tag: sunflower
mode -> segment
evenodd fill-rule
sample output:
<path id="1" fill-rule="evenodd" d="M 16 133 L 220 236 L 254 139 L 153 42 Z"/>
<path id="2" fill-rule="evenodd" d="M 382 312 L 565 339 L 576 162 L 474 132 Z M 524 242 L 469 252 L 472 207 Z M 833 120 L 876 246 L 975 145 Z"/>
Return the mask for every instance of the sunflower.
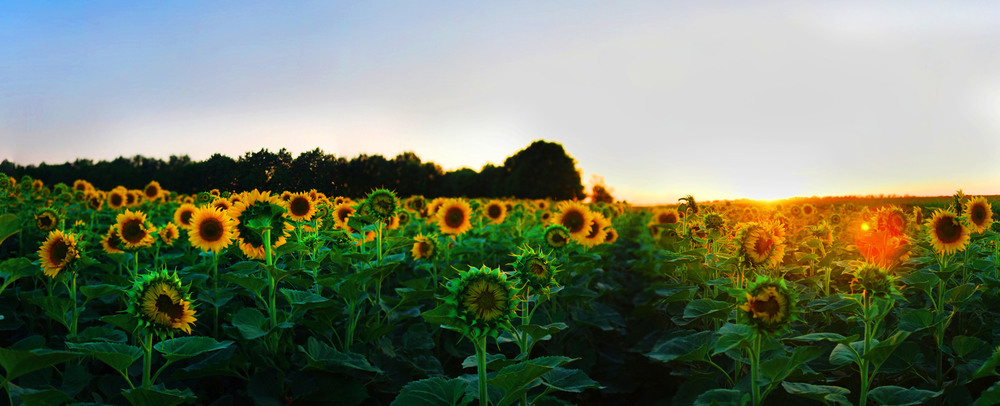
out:
<path id="1" fill-rule="evenodd" d="M 45 275 L 55 278 L 71 263 L 79 257 L 79 253 L 75 235 L 71 234 L 66 234 L 59 230 L 49 231 L 48 236 L 41 246 L 38 252 Z"/>
<path id="2" fill-rule="evenodd" d="M 548 292 L 550 287 L 557 285 L 553 276 L 559 271 L 554 265 L 550 263 L 549 259 L 545 253 L 541 251 L 536 251 L 528 246 L 520 247 L 520 253 L 515 256 L 515 261 L 513 265 L 515 276 L 532 290 L 539 291 Z"/>
<path id="3" fill-rule="evenodd" d="M 789 212 L 792 216 L 793 217 L 798 217 L 802 215 L 803 214 L 803 210 L 801 206 L 795 205 L 791 205 L 789 208 Z"/>
<path id="4" fill-rule="evenodd" d="M 937 251 L 943 254 L 948 254 L 964 250 L 970 239 L 970 230 L 962 224 L 954 213 L 949 210 L 945 210 L 937 209 L 933 216 L 926 224 L 930 229 L 930 239 L 933 246 Z"/>
<path id="5" fill-rule="evenodd" d="M 304 193 L 289 193 L 288 198 L 283 200 L 287 201 L 288 209 L 286 216 L 293 221 L 310 221 L 316 212 L 316 208 L 314 200 L 310 198 L 308 194 Z"/>
<path id="6" fill-rule="evenodd" d="M 159 271 L 146 274 L 138 278 L 127 293 L 128 299 L 128 307 L 127 312 L 138 319 L 139 327 L 146 329 L 147 334 L 156 334 L 162 339 L 172 335 L 179 330 L 191 335 L 191 327 L 197 320 L 191 305 L 189 293 L 175 273 L 171 275 L 164 271 Z"/>
<path id="7" fill-rule="evenodd" d="M 410 212 L 406 210 L 401 210 L 397 213 L 395 223 L 400 227 L 405 227 L 409 222 L 411 218 Z"/>
<path id="8" fill-rule="evenodd" d="M 119 210 L 125 206 L 127 198 L 128 191 L 123 187 L 119 186 L 111 190 L 107 195 L 107 202 L 109 207 L 114 210 Z"/>
<path id="9" fill-rule="evenodd" d="M 969 200 L 966 204 L 965 211 L 970 228 L 974 229 L 976 233 L 981 233 L 986 230 L 989 229 L 993 221 L 992 218 L 993 214 L 990 203 L 985 198 L 980 196 Z"/>
<path id="10" fill-rule="evenodd" d="M 178 227 L 173 223 L 168 223 L 158 231 L 158 235 L 161 241 L 167 246 L 171 246 L 178 237 L 179 233 Z"/>
<path id="11" fill-rule="evenodd" d="M 55 210 L 50 208 L 46 208 L 34 215 L 35 222 L 38 229 L 44 232 L 51 231 L 58 225 L 59 217 Z"/>
<path id="12" fill-rule="evenodd" d="M 122 249 L 122 241 L 118 235 L 115 225 L 109 225 L 109 231 L 102 237 L 101 242 L 104 251 L 109 254 L 116 254 L 125 253 Z"/>
<path id="13" fill-rule="evenodd" d="M 350 202 L 343 202 L 334 207 L 334 220 L 336 227 L 346 231 L 350 230 L 348 223 L 349 217 L 357 211 Z"/>
<path id="14" fill-rule="evenodd" d="M 675 224 L 679 222 L 681 218 L 681 215 L 679 211 L 675 209 L 661 209 L 654 212 L 653 216 L 649 224 L 659 224 L 663 225 L 668 224 Z"/>
<path id="15" fill-rule="evenodd" d="M 32 190 L 35 192 L 41 192 L 44 186 L 44 184 L 42 180 L 36 179 L 32 181 Z"/>
<path id="16" fill-rule="evenodd" d="M 568 201 L 564 201 L 559 207 L 557 212 L 553 218 L 553 223 L 563 225 L 569 232 L 572 237 L 577 238 L 577 236 L 584 237 L 590 233 L 593 221 L 593 213 L 585 206 L 579 203 Z"/>
<path id="17" fill-rule="evenodd" d="M 217 253 L 221 250 L 227 248 L 233 241 L 236 228 L 236 221 L 229 216 L 226 212 L 209 207 L 204 207 L 196 210 L 191 218 L 192 226 L 188 232 L 188 238 L 192 246 L 207 252 L 210 251 Z"/>
<path id="18" fill-rule="evenodd" d="M 265 259 L 266 253 L 263 238 L 263 229 L 255 230 L 249 226 L 255 222 L 263 222 L 265 228 L 271 228 L 269 245 L 274 249 L 284 244 L 289 234 L 287 232 L 295 228 L 282 219 L 287 210 L 280 199 L 266 191 L 262 193 L 256 189 L 244 195 L 244 200 L 237 203 L 228 211 L 229 216 L 237 221 L 236 227 L 238 231 L 235 233 L 241 250 L 250 259 Z"/>
<path id="19" fill-rule="evenodd" d="M 720 230 L 725 224 L 725 220 L 722 215 L 715 213 L 710 213 L 704 216 L 703 221 L 705 228 L 711 230 Z"/>
<path id="20" fill-rule="evenodd" d="M 413 195 L 405 200 L 405 205 L 408 209 L 418 213 L 422 212 L 425 207 L 425 202 L 423 196 L 417 195 Z"/>
<path id="21" fill-rule="evenodd" d="M 443 202 L 438 209 L 436 214 L 438 226 L 442 233 L 459 235 L 464 233 L 472 228 L 470 217 L 472 211 L 468 203 L 463 199 L 448 199 Z"/>
<path id="22" fill-rule="evenodd" d="M 895 285 L 896 279 L 886 268 L 872 264 L 865 263 L 851 272 L 855 276 L 852 285 L 856 283 L 870 295 L 886 298 L 890 296 L 898 293 L 898 289 Z"/>
<path id="23" fill-rule="evenodd" d="M 506 274 L 497 269 L 484 266 L 480 268 L 471 267 L 468 271 L 460 273 L 459 279 L 448 281 L 448 288 L 449 294 L 445 300 L 445 304 L 450 308 L 449 313 L 455 320 L 457 326 L 463 334 L 473 339 L 477 339 L 485 336 L 497 336 L 501 325 L 507 324 L 513 316 L 519 302 L 517 297 L 518 291 L 507 278 Z"/>
<path id="24" fill-rule="evenodd" d="M 149 201 L 155 201 L 159 199 L 163 195 L 163 191 L 160 185 L 157 181 L 153 180 L 146 185 L 143 189 L 143 196 Z"/>
<path id="25" fill-rule="evenodd" d="M 752 267 L 774 267 L 781 263 L 784 253 L 783 227 L 775 223 L 768 223 L 764 224 L 752 222 L 744 225 L 739 232 L 737 238 L 740 243 L 739 253 L 745 263 Z"/>
<path id="26" fill-rule="evenodd" d="M 440 207 L 446 200 L 451 200 L 443 197 L 435 198 L 425 205 L 423 213 L 426 219 L 427 225 L 438 220 L 436 215 Z"/>
<path id="27" fill-rule="evenodd" d="M 536 200 L 534 201 L 534 205 L 537 210 L 547 210 L 550 206 L 549 202 L 547 200 L 539 199 L 541 200 Z"/>
<path id="28" fill-rule="evenodd" d="M 816 213 L 816 209 L 813 205 L 809 203 L 805 203 L 801 208 L 802 215 L 808 217 L 812 216 Z"/>
<path id="29" fill-rule="evenodd" d="M 93 185 L 89 181 L 78 179 L 74 181 L 72 189 L 75 191 L 86 192 L 94 189 Z M 15 183 L 10 184 L 13 186 Z M 13 178 L 9 178 L 12 180 L 13 182 Z"/>
<path id="30" fill-rule="evenodd" d="M 173 217 L 173 222 L 183 229 L 190 229 L 192 225 L 191 220 L 194 212 L 198 210 L 198 207 L 193 204 L 185 203 L 179 206 L 174 212 Z"/>
<path id="31" fill-rule="evenodd" d="M 547 245 L 552 248 L 561 248 L 565 246 L 569 243 L 571 237 L 567 228 L 560 224 L 555 224 L 547 227 L 544 233 L 544 238 Z"/>
<path id="32" fill-rule="evenodd" d="M 228 199 L 222 198 L 216 198 L 211 204 L 210 206 L 218 210 L 224 211 L 228 211 L 232 206 Z"/>
<path id="33" fill-rule="evenodd" d="M 140 191 L 130 190 L 125 194 L 125 207 L 132 207 L 138 204 L 141 200 L 142 193 Z"/>
<path id="34" fill-rule="evenodd" d="M 795 307 L 796 296 L 794 292 L 788 288 L 784 280 L 780 278 L 770 278 L 759 276 L 755 282 L 749 286 L 745 292 L 746 302 L 739 307 L 750 319 L 751 325 L 756 328 L 758 332 L 766 334 L 777 332 L 787 327 L 795 317 L 796 305 Z"/>
<path id="35" fill-rule="evenodd" d="M 374 190 L 368 194 L 363 204 L 368 208 L 371 216 L 380 221 L 385 222 L 395 215 L 399 205 L 397 196 L 390 190 L 380 188 Z"/>
<path id="36" fill-rule="evenodd" d="M 604 242 L 606 238 L 606 233 L 605 228 L 611 225 L 611 223 L 601 212 L 593 212 L 593 220 L 592 220 L 589 232 L 584 236 L 576 235 L 573 237 L 582 245 L 588 247 L 596 246 Z"/>
<path id="37" fill-rule="evenodd" d="M 896 206 L 887 206 L 877 210 L 875 214 L 875 226 L 877 230 L 885 231 L 889 235 L 893 237 L 899 237 L 905 234 L 908 221 L 906 214 L 902 209 Z"/>
<path id="38" fill-rule="evenodd" d="M 491 200 L 485 205 L 484 213 L 489 220 L 493 224 L 499 224 L 503 222 L 507 215 L 507 209 L 505 205 L 501 202 L 496 200 Z"/>
<path id="39" fill-rule="evenodd" d="M 281 193 L 279 197 L 282 200 L 288 202 L 292 195 L 292 192 L 286 190 Z"/>
<path id="40" fill-rule="evenodd" d="M 425 236 L 419 233 L 414 239 L 414 243 L 411 250 L 414 260 L 424 258 L 422 259 L 432 260 L 438 255 L 438 240 L 433 235 L 429 236 Z"/>
<path id="41" fill-rule="evenodd" d="M 617 241 L 618 237 L 619 237 L 618 233 L 614 228 L 610 227 L 606 229 L 606 234 L 604 242 L 606 244 L 612 244 Z"/>
<path id="42" fill-rule="evenodd" d="M 149 225 L 146 221 L 146 214 L 140 211 L 133 211 L 126 209 L 126 211 L 117 215 L 116 220 L 117 233 L 121 239 L 125 249 L 134 250 L 152 245 L 154 238 L 152 234 L 157 229 Z"/>

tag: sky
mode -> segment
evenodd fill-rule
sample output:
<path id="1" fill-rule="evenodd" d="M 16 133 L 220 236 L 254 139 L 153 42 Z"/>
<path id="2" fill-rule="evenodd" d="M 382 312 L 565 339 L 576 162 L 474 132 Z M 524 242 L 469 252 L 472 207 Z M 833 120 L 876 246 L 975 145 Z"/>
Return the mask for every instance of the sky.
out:
<path id="1" fill-rule="evenodd" d="M 640 204 L 673 203 L 688 193 L 700 200 L 870 194 L 949 195 L 962 188 L 967 195 L 1000 193 L 1000 11 L 992 2 L 862 1 L 815 2 L 795 1 L 448 1 L 373 1 L 355 2 L 174 1 L 170 2 L 87 1 L 83 2 L 14 1 L 0 4 L 0 158 L 23 164 L 56 164 L 81 158 L 103 160 L 138 155 L 161 158 L 183 154 L 200 161 L 217 152 L 236 158 L 250 151 L 287 149 L 294 155 L 316 148 L 348 159 L 362 153 L 391 157 L 408 150 L 449 170 L 497 164 L 538 139 L 562 144 L 588 182 L 598 174 L 617 198 Z"/>

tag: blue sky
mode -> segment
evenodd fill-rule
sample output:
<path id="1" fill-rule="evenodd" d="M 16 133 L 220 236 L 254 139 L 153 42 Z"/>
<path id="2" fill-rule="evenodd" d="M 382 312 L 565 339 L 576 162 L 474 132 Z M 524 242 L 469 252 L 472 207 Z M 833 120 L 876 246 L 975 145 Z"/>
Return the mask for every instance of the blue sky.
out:
<path id="1" fill-rule="evenodd" d="M 1000 24 L 1000 9 L 988 3 L 886 2 L 632 2 L 628 1 L 386 2 L 178 2 L 146 3 L 98 1 L 94 2 L 4 2 L 0 9 L 0 156 L 23 164 L 58 163 L 78 158 L 105 159 L 138 154 L 163 158 L 185 154 L 199 160 L 217 152 L 236 157 L 250 150 L 287 148 L 295 154 L 315 148 L 347 158 L 363 153 L 393 156 L 407 150 L 449 169 L 497 164 L 538 138 L 562 143 L 585 176 L 602 175 L 617 197 L 638 203 L 672 202 L 689 193 L 701 199 L 861 194 L 950 194 L 960 187 L 970 194 L 1000 194 Z"/>

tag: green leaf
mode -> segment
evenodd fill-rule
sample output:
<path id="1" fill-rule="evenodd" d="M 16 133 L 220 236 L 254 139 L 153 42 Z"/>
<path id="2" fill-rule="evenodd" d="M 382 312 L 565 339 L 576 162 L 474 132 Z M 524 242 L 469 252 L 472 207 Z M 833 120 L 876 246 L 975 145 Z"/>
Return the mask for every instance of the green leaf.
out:
<path id="1" fill-rule="evenodd" d="M 654 291 L 656 294 L 662 297 L 660 301 L 668 303 L 691 300 L 699 288 L 696 286 L 674 286 L 676 287 L 664 288 L 659 288 Z"/>
<path id="2" fill-rule="evenodd" d="M 1000 380 L 988 388 L 981 393 L 979 398 L 975 401 L 973 406 L 988 406 L 993 405 L 1000 404 Z"/>
<path id="3" fill-rule="evenodd" d="M 316 339 L 309 336 L 306 347 L 298 346 L 299 350 L 307 356 L 307 360 L 310 367 L 323 370 L 332 367 L 338 367 L 347 368 L 370 372 L 383 373 L 380 369 L 371 365 L 364 355 L 351 352 L 342 352 Z"/>
<path id="4" fill-rule="evenodd" d="M 37 405 L 59 405 L 73 400 L 74 399 L 64 392 L 60 390 L 51 388 L 47 389 L 41 389 L 21 388 L 15 389 L 11 388 L 10 394 L 21 398 L 24 405 L 28 406 Z"/>
<path id="5" fill-rule="evenodd" d="M 439 377 L 435 377 L 407 383 L 389 406 L 461 406 L 470 403 L 473 399 L 465 394 L 470 382 L 460 378 L 446 379 Z"/>
<path id="6" fill-rule="evenodd" d="M 234 342 L 230 341 L 217 342 L 214 338 L 202 336 L 191 336 L 189 337 L 182 337 L 165 340 L 154 345 L 153 348 L 160 352 L 168 361 L 174 361 L 189 358 L 207 352 L 219 350 L 229 346 Z"/>
<path id="7" fill-rule="evenodd" d="M 123 288 L 118 286 L 105 284 L 98 284 L 92 285 L 79 286 L 80 292 L 90 300 L 100 297 L 115 294 L 120 294 L 123 290 Z"/>
<path id="8" fill-rule="evenodd" d="M 126 390 L 122 392 L 123 396 L 133 405 L 138 406 L 175 406 L 184 403 L 193 402 L 197 400 L 196 396 L 189 388 L 182 391 L 174 389 L 166 389 L 159 385 L 151 389 L 137 388 Z"/>
<path id="9" fill-rule="evenodd" d="M 829 360 L 831 364 L 840 366 L 850 363 L 860 364 L 860 360 L 858 356 L 864 349 L 864 341 L 857 341 L 850 343 L 850 347 L 844 344 L 838 344 L 830 353 Z"/>
<path id="10" fill-rule="evenodd" d="M 522 325 L 518 327 L 521 331 L 528 334 L 534 342 L 542 341 L 551 338 L 551 335 L 567 328 L 568 327 L 565 323 L 557 322 L 542 326 L 531 324 Z"/>
<path id="11" fill-rule="evenodd" d="M 696 319 L 715 315 L 724 316 L 729 313 L 732 305 L 728 302 L 709 299 L 696 299 L 696 300 L 689 302 L 684 311 L 683 317 L 686 319 Z"/>
<path id="12" fill-rule="evenodd" d="M 2 244 L 7 238 L 20 231 L 20 222 L 18 217 L 11 213 L 0 215 L 0 244 Z"/>
<path id="13" fill-rule="evenodd" d="M 50 318 L 60 323 L 68 329 L 69 327 L 66 317 L 67 312 L 72 308 L 72 302 L 69 298 L 53 296 L 43 296 L 41 297 L 31 297 L 28 301 L 42 308 L 46 315 Z"/>
<path id="14" fill-rule="evenodd" d="M 18 350 L 0 348 L 0 365 L 5 369 L 5 378 L 9 381 L 28 373 L 77 358 L 82 354 L 74 352 L 49 350 L 50 349 Z"/>
<path id="15" fill-rule="evenodd" d="M 782 386 L 786 392 L 793 395 L 800 396 L 818 401 L 828 405 L 830 404 L 839 405 L 852 405 L 846 396 L 850 394 L 850 390 L 841 387 L 835 386 L 816 385 L 805 383 L 782 382 Z"/>
<path id="16" fill-rule="evenodd" d="M 543 384 L 553 389 L 561 391 L 578 393 L 591 388 L 598 389 L 603 388 L 598 383 L 590 378 L 582 371 L 575 369 L 569 369 L 557 367 L 542 376 Z"/>
<path id="17" fill-rule="evenodd" d="M 121 343 L 103 342 L 75 343 L 65 342 L 68 348 L 82 351 L 87 355 L 92 356 L 111 367 L 119 371 L 124 371 L 136 361 L 142 357 L 144 353 L 139 347 L 129 345 Z"/>
<path id="18" fill-rule="evenodd" d="M 732 389 L 714 389 L 706 392 L 699 396 L 694 402 L 694 406 L 741 406 L 748 403 L 749 394 L 744 395 L 742 392 Z"/>
<path id="19" fill-rule="evenodd" d="M 310 292 L 292 289 L 281 288 L 280 291 L 286 298 L 292 306 L 294 310 L 293 313 L 312 309 L 332 306 L 335 302 L 320 295 Z"/>
<path id="20" fill-rule="evenodd" d="M 752 327 L 746 325 L 727 323 L 720 328 L 719 333 L 720 334 L 713 350 L 713 355 L 725 352 L 731 349 L 744 344 L 753 336 L 754 332 Z"/>
<path id="21" fill-rule="evenodd" d="M 953 338 L 952 345 L 952 349 L 954 350 L 955 354 L 962 358 L 969 354 L 989 347 L 987 342 L 975 337 L 965 336 L 957 336 Z"/>
<path id="22" fill-rule="evenodd" d="M 17 257 L 8 259 L 0 263 L 0 274 L 6 278 L 15 278 L 15 279 L 28 276 L 38 272 L 40 268 L 36 266 L 26 257 Z"/>
<path id="23" fill-rule="evenodd" d="M 836 333 L 812 333 L 791 338 L 787 338 L 786 340 L 809 342 L 829 341 L 836 343 L 848 343 L 857 339 L 857 336 L 845 337 Z"/>
<path id="24" fill-rule="evenodd" d="M 497 402 L 497 406 L 505 406 L 521 398 L 524 392 L 533 387 L 541 384 L 540 377 L 554 368 L 554 366 L 534 364 L 533 360 L 527 361 L 505 367 L 497 372 L 496 376 L 488 380 L 489 383 L 503 390 L 504 396 Z"/>
<path id="25" fill-rule="evenodd" d="M 969 300 L 976 291 L 976 285 L 971 283 L 967 283 L 947 290 L 945 292 L 946 302 L 958 305 L 962 304 Z"/>
<path id="26" fill-rule="evenodd" d="M 911 333 L 906 331 L 898 331 L 896 334 L 872 346 L 867 354 L 863 354 L 863 358 L 870 360 L 877 368 L 883 364 L 897 347 L 904 342 Z"/>
<path id="27" fill-rule="evenodd" d="M 888 406 L 904 406 L 925 404 L 928 399 L 941 395 L 941 391 L 935 392 L 913 388 L 904 388 L 897 386 L 881 386 L 870 391 L 868 395 L 868 399 L 879 405 Z"/>
<path id="28" fill-rule="evenodd" d="M 802 364 L 818 357 L 825 351 L 822 347 L 814 346 L 800 346 L 793 349 L 791 357 L 783 355 L 770 357 L 762 362 L 760 366 L 760 370 L 764 376 L 772 383 L 782 381 L 801 366 Z"/>
<path id="29" fill-rule="evenodd" d="M 225 280 L 241 286 L 251 293 L 258 297 L 262 297 L 262 292 L 267 283 L 265 279 L 257 276 L 249 275 L 242 275 L 234 273 L 221 274 L 221 278 Z"/>
<path id="30" fill-rule="evenodd" d="M 996 375 L 996 369 L 1000 364 L 1000 346 L 994 349 L 992 354 L 984 363 L 974 374 L 972 379 L 978 379 L 987 376 Z"/>
<path id="31" fill-rule="evenodd" d="M 919 332 L 932 327 L 936 325 L 934 313 L 926 309 L 915 309 L 911 311 L 901 313 L 899 325 L 899 329 L 913 333 Z"/>
<path id="32" fill-rule="evenodd" d="M 243 307 L 232 316 L 232 323 L 239 331 L 242 336 L 246 339 L 251 340 L 267 335 L 269 330 L 266 326 L 266 319 L 262 312 L 253 307 Z"/>
<path id="33" fill-rule="evenodd" d="M 682 335 L 656 344 L 651 352 L 644 354 L 649 358 L 665 363 L 673 361 L 696 361 L 705 360 L 713 337 L 715 333 L 709 331 L 695 332 L 691 330 Z"/>
<path id="34" fill-rule="evenodd" d="M 451 313 L 451 309 L 445 304 L 442 304 L 430 310 L 421 313 L 421 315 L 427 323 L 433 325 L 451 329 L 457 329 L 458 325 Z"/>

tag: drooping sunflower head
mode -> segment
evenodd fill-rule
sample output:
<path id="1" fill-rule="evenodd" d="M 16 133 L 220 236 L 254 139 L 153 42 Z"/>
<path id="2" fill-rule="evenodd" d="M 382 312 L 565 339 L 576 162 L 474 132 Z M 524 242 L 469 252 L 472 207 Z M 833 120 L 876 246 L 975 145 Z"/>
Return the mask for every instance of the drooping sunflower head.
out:
<path id="1" fill-rule="evenodd" d="M 962 224 L 954 213 L 949 210 L 939 210 L 935 211 L 933 217 L 926 223 L 930 230 L 930 240 L 933 246 L 939 253 L 948 254 L 964 250 L 970 239 L 970 230 Z"/>
<path id="2" fill-rule="evenodd" d="M 138 322 L 138 328 L 146 330 L 147 334 L 155 334 L 161 338 L 172 337 L 179 330 L 191 335 L 191 328 L 196 321 L 195 314 L 187 287 L 183 286 L 175 272 L 172 276 L 165 271 L 158 271 L 145 274 L 136 279 L 127 294 L 127 312 L 136 318 Z"/>
<path id="3" fill-rule="evenodd" d="M 442 233 L 460 235 L 470 230 L 472 226 L 470 219 L 472 210 L 469 204 L 466 200 L 459 198 L 454 199 L 446 199 L 440 206 L 437 211 L 437 222 L 439 229 Z"/>
<path id="4" fill-rule="evenodd" d="M 449 295 L 445 299 L 445 304 L 451 308 L 449 312 L 456 320 L 456 325 L 464 335 L 473 339 L 485 336 L 497 336 L 501 325 L 509 324 L 509 320 L 515 315 L 515 310 L 519 301 L 517 297 L 518 291 L 508 279 L 506 275 L 498 269 L 485 266 L 479 268 L 472 267 L 467 271 L 460 273 L 459 278 L 448 282 Z"/>
<path id="5" fill-rule="evenodd" d="M 520 248 L 520 252 L 515 255 L 515 261 L 513 265 L 516 277 L 521 281 L 520 286 L 526 284 L 533 291 L 548 292 L 552 286 L 556 286 L 555 275 L 558 271 L 557 267 L 551 262 L 546 254 L 540 250 L 537 251 L 526 245 Z"/>
<path id="6" fill-rule="evenodd" d="M 748 287 L 745 292 L 745 302 L 739 307 L 749 319 L 749 323 L 761 334 L 771 334 L 779 332 L 787 327 L 796 317 L 796 306 L 797 294 L 788 287 L 784 279 L 758 276 L 757 280 Z"/>
<path id="7" fill-rule="evenodd" d="M 544 234 L 544 238 L 547 245 L 551 248 L 558 249 L 564 247 L 570 242 L 571 236 L 568 229 L 564 226 L 560 224 L 554 224 L 546 227 Z"/>
<path id="8" fill-rule="evenodd" d="M 507 207 L 503 202 L 496 200 L 491 200 L 483 207 L 483 213 L 490 223 L 495 224 L 499 224 L 503 222 L 507 215 Z"/>
<path id="9" fill-rule="evenodd" d="M 564 226 L 569 232 L 571 236 L 577 236 L 586 237 L 591 231 L 594 215 L 587 207 L 579 203 L 570 201 L 563 201 L 559 206 L 557 211 L 552 218 L 552 223 Z"/>
<path id="10" fill-rule="evenodd" d="M 60 230 L 50 231 L 46 239 L 40 247 L 38 253 L 43 269 L 44 274 L 53 278 L 53 279 L 62 274 L 71 263 L 79 257 L 79 252 L 77 246 L 76 235 L 64 233 Z"/>
<path id="11" fill-rule="evenodd" d="M 965 211 L 970 228 L 974 229 L 977 233 L 981 233 L 990 228 L 993 222 L 992 218 L 993 214 L 991 204 L 983 197 L 981 196 L 968 200 L 965 207 Z"/>
<path id="12" fill-rule="evenodd" d="M 59 215 L 53 208 L 44 208 L 34 215 L 35 223 L 39 230 L 45 232 L 54 230 L 58 226 L 59 220 Z"/>
<path id="13" fill-rule="evenodd" d="M 157 229 L 146 222 L 146 214 L 141 211 L 133 211 L 126 209 L 126 211 L 117 215 L 116 220 L 117 233 L 123 244 L 123 248 L 130 250 L 136 250 L 145 247 L 151 246 L 154 240 L 153 233 Z"/>
<path id="14" fill-rule="evenodd" d="M 179 230 L 177 226 L 173 223 L 167 223 L 165 226 L 159 229 L 158 234 L 160 240 L 164 245 L 168 246 L 172 245 L 175 240 L 179 237 Z"/>
<path id="15" fill-rule="evenodd" d="M 316 212 L 316 205 L 313 199 L 306 193 L 289 193 L 287 199 L 282 199 L 287 202 L 288 207 L 288 211 L 286 215 L 290 220 L 297 221 L 310 221 Z"/>
<path id="16" fill-rule="evenodd" d="M 606 218 L 601 212 L 593 212 L 593 220 L 592 220 L 589 232 L 581 237 L 578 234 L 573 237 L 582 245 L 588 247 L 592 247 L 600 244 L 604 242 L 606 237 L 606 232 L 605 228 L 611 226 L 611 221 Z"/>
<path id="17" fill-rule="evenodd" d="M 895 283 L 897 279 L 885 268 L 874 264 L 866 263 L 853 270 L 854 280 L 852 283 L 857 283 L 867 294 L 885 298 L 898 293 L 898 289 Z"/>
<path id="18" fill-rule="evenodd" d="M 174 212 L 173 216 L 173 220 L 175 224 L 184 229 L 191 229 L 191 219 L 194 212 L 199 208 L 193 204 L 189 203 L 184 203 L 179 206 Z"/>
<path id="19" fill-rule="evenodd" d="M 743 224 L 737 235 L 737 239 L 740 243 L 739 253 L 744 263 L 751 267 L 757 267 L 770 268 L 779 265 L 784 255 L 784 242 L 782 226 L 772 223 L 763 224 L 755 222 Z"/>
<path id="20" fill-rule="evenodd" d="M 272 249 L 279 247 L 285 243 L 289 233 L 287 233 L 295 228 L 283 220 L 287 210 L 278 196 L 271 195 L 270 192 L 260 192 L 256 189 L 244 195 L 244 199 L 238 203 L 234 204 L 227 214 L 236 221 L 236 230 L 235 234 L 239 247 L 246 257 L 253 259 L 264 259 L 266 255 L 264 239 L 265 230 L 270 230 L 270 238 L 268 242 Z"/>
<path id="21" fill-rule="evenodd" d="M 414 259 L 421 259 L 434 260 L 438 255 L 439 251 L 438 247 L 439 243 L 437 239 L 434 235 L 425 236 L 422 234 L 418 234 L 414 239 L 414 243 L 411 250 L 412 255 Z"/>
<path id="22" fill-rule="evenodd" d="M 386 222 L 392 217 L 394 217 L 399 206 L 398 199 L 394 192 L 386 189 L 379 188 L 370 192 L 365 199 L 364 204 L 369 210 L 372 217 L 380 221 Z"/>

